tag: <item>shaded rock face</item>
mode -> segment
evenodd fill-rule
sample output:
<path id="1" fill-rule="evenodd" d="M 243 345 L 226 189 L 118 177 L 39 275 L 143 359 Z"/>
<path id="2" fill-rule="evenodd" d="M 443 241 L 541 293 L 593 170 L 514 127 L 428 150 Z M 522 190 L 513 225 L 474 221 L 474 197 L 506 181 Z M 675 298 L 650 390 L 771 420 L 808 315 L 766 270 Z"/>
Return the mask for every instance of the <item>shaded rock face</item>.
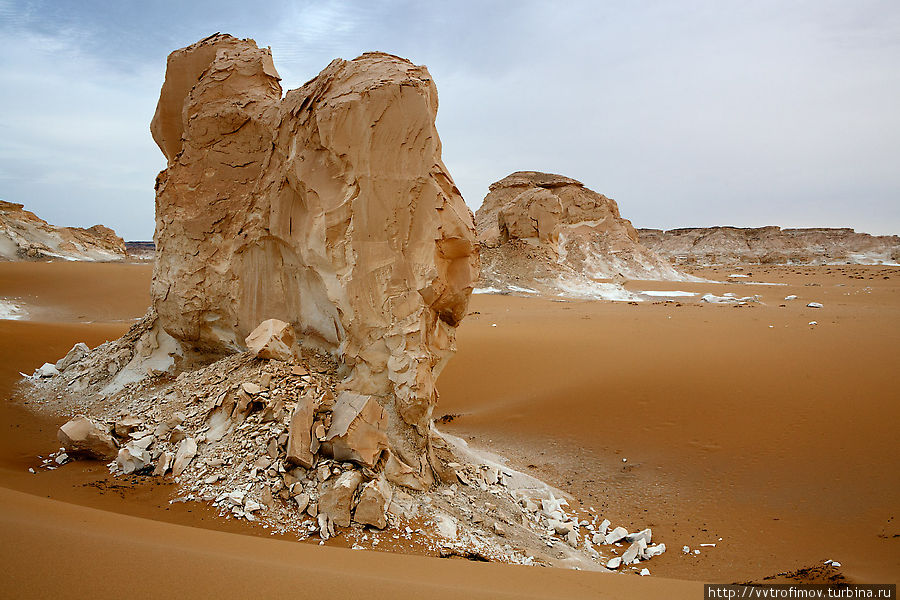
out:
<path id="1" fill-rule="evenodd" d="M 476 214 L 477 237 L 483 246 L 484 285 L 503 284 L 513 280 L 532 286 L 541 281 L 548 283 L 555 277 L 577 276 L 589 279 L 652 279 L 681 280 L 686 278 L 667 262 L 640 244 L 636 230 L 627 219 L 622 218 L 615 201 L 587 188 L 580 182 L 564 176 L 530 171 L 514 173 L 491 185 L 489 193 Z"/>
<path id="2" fill-rule="evenodd" d="M 95 225 L 89 228 L 59 227 L 50 224 L 25 209 L 23 205 L 0 200 L 0 260 L 42 260 L 58 258 L 70 260 L 97 261 L 120 261 L 126 259 L 126 249 L 124 241 L 111 229 L 102 225 Z"/>
<path id="3" fill-rule="evenodd" d="M 284 98 L 269 49 L 259 49 L 254 42 L 218 34 L 171 54 L 151 132 L 169 162 L 156 183 L 156 262 L 151 292 L 159 326 L 187 352 L 222 354 L 243 349 L 244 339 L 266 318 L 291 323 L 301 344 L 333 354 L 343 367 L 342 389 L 372 398 L 384 408 L 383 426 L 403 460 L 414 463 L 422 457 L 436 394 L 433 382 L 454 350 L 455 328 L 464 315 L 480 267 L 472 217 L 442 161 L 440 141 L 435 126 L 438 93 L 426 68 L 384 53 L 367 53 L 352 61 L 336 60 L 302 88 L 288 92 Z"/>
<path id="4" fill-rule="evenodd" d="M 665 231 L 657 229 L 638 229 L 642 243 L 676 264 L 693 264 L 704 265 L 748 263 L 769 264 L 879 264 L 900 262 L 900 236 L 875 236 L 845 228 L 819 228 L 785 229 L 774 226 L 755 228 L 722 227 L 682 228 Z"/>

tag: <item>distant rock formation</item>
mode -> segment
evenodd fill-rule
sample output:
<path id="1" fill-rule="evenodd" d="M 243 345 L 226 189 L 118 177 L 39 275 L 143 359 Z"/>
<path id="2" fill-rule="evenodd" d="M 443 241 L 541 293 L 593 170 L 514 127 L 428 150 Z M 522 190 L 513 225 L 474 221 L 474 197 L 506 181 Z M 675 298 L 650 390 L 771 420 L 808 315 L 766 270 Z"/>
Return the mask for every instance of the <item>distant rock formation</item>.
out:
<path id="1" fill-rule="evenodd" d="M 564 176 L 530 171 L 515 172 L 490 186 L 490 191 L 476 214 L 476 225 L 482 249 L 482 275 L 481 286 L 516 292 L 531 290 L 538 292 L 578 296 L 628 294 L 624 290 L 601 286 L 596 280 L 609 279 L 615 281 L 630 279 L 685 280 L 690 278 L 640 244 L 636 231 L 628 220 L 621 217 L 616 202 L 587 188 L 580 182 Z"/>
<path id="2" fill-rule="evenodd" d="M 126 258 L 125 242 L 111 229 L 102 225 L 95 225 L 89 228 L 63 227 L 53 226 L 25 209 L 23 205 L 0 200 L 0 260 L 12 261 L 57 259 L 87 261 L 120 261 Z"/>
<path id="3" fill-rule="evenodd" d="M 785 229 L 775 226 L 756 228 L 742 228 L 723 226 L 704 228 L 681 228 L 664 231 L 657 229 L 638 229 L 641 243 L 677 265 L 708 265 L 746 263 L 757 264 L 882 264 L 900 262 L 900 236 L 874 236 L 847 228 L 817 228 Z"/>

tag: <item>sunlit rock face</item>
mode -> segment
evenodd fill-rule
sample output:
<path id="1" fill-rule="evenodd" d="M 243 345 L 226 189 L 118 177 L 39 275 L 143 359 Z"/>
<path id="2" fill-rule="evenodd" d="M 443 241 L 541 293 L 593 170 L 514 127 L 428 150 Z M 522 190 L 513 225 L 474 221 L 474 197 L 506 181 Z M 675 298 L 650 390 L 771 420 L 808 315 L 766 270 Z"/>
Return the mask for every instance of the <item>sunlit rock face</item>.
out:
<path id="1" fill-rule="evenodd" d="M 454 350 L 455 327 L 465 315 L 479 265 L 473 218 L 441 159 L 441 144 L 435 127 L 437 90 L 426 68 L 385 53 L 367 53 L 351 61 L 336 59 L 311 81 L 283 96 L 269 49 L 259 49 L 254 42 L 218 34 L 169 55 L 166 77 L 150 131 L 169 162 L 157 180 L 155 241 L 158 249 L 151 294 L 159 325 L 188 352 L 220 354 L 242 349 L 245 337 L 266 318 L 290 322 L 302 344 L 334 354 L 343 366 L 345 392 L 374 398 L 384 410 L 375 427 L 385 431 L 400 458 L 425 473 L 424 453 L 435 396 L 434 381 Z"/>

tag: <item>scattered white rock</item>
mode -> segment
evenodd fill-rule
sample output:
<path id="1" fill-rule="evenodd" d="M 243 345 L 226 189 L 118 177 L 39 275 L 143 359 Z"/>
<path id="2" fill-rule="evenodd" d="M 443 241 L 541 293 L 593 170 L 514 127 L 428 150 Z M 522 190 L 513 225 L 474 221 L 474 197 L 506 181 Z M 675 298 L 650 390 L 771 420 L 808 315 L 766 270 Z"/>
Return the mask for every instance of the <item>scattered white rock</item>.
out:
<path id="1" fill-rule="evenodd" d="M 43 378 L 47 378 L 52 377 L 60 373 L 56 366 L 50 363 L 45 363 L 34 372 L 34 377 Z"/>
<path id="2" fill-rule="evenodd" d="M 650 573 L 649 569 L 643 567 L 639 573 L 640 576 L 648 576 L 651 574 Z"/>
<path id="3" fill-rule="evenodd" d="M 785 301 L 790 301 L 795 300 L 799 297 L 796 295 L 789 295 L 784 298 Z"/>
<path id="4" fill-rule="evenodd" d="M 196 441 L 191 437 L 187 437 L 181 441 L 176 451 L 173 466 L 173 475 L 176 477 L 180 476 L 190 463 L 196 454 L 198 447 Z"/>
<path id="5" fill-rule="evenodd" d="M 621 565 L 622 561 L 622 557 L 613 557 L 606 564 L 607 568 L 612 569 L 618 569 Z"/>
<path id="6" fill-rule="evenodd" d="M 818 302 L 809 302 L 806 306 L 810 308 L 820 309 L 823 308 L 823 304 Z"/>
<path id="7" fill-rule="evenodd" d="M 622 540 L 628 535 L 628 531 L 624 527 L 618 526 L 605 536 L 605 544 L 612 544 L 618 542 Z"/>
<path id="8" fill-rule="evenodd" d="M 117 457 L 118 449 L 115 441 L 109 433 L 106 428 L 86 417 L 80 416 L 69 421 L 60 428 L 57 434 L 58 441 L 68 450 L 69 455 L 81 456 L 103 460 L 111 460 Z"/>

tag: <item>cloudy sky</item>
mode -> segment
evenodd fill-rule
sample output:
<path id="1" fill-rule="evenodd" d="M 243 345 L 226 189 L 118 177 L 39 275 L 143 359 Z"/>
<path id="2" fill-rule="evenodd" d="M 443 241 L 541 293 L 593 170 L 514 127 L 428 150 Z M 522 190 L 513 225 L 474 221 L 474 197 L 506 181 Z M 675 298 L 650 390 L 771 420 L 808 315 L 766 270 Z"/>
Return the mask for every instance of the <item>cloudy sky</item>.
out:
<path id="1" fill-rule="evenodd" d="M 148 133 L 169 52 L 218 31 L 255 39 L 262 46 L 271 46 L 285 89 L 299 87 L 335 57 L 352 58 L 368 50 L 384 50 L 428 66 L 441 94 L 438 122 L 446 163 L 472 209 L 479 207 L 489 184 L 518 169 L 566 174 L 617 200 L 623 214 L 639 227 L 731 225 L 846 226 L 878 234 L 900 234 L 900 2 L 863 0 L 553 1 L 311 1 L 277 2 L 80 0 L 30 1 L 0 0 L 0 199 L 21 203 L 54 224 L 88 226 L 102 221 L 128 239 L 150 239 L 153 231 L 153 182 L 165 161 Z"/>

